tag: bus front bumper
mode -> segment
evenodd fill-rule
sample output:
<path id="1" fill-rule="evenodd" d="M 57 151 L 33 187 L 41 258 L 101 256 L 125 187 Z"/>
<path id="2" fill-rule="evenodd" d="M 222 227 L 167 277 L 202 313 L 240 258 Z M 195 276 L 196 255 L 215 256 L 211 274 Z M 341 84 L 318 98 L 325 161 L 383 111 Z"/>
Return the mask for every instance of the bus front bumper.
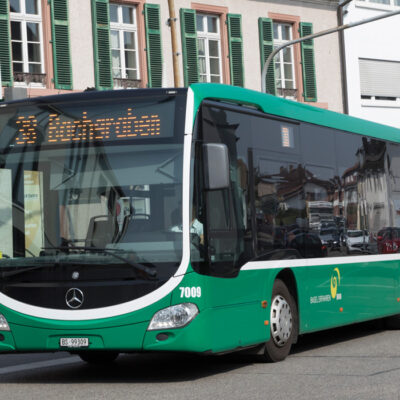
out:
<path id="1" fill-rule="evenodd" d="M 109 350 L 121 352 L 162 351 L 180 351 L 201 352 L 210 351 L 209 335 L 204 335 L 203 315 L 197 317 L 186 326 L 181 328 L 165 330 L 148 330 L 149 321 L 118 326 L 98 327 L 91 329 L 75 327 L 71 329 L 58 329 L 46 328 L 10 323 L 10 331 L 0 331 L 0 353 L 17 352 L 45 352 L 66 351 L 75 352 L 84 351 Z M 80 347 L 67 347 L 62 345 L 64 338 L 87 339 L 88 346 Z"/>

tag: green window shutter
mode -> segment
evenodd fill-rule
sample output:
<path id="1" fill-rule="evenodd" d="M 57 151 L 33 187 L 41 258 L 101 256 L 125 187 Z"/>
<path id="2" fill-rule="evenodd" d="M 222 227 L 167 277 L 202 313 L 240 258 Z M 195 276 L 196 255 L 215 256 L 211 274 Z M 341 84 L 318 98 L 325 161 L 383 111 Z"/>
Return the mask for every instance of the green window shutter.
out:
<path id="1" fill-rule="evenodd" d="M 109 13 L 109 4 L 108 0 L 92 0 L 92 17 L 93 31 L 94 53 L 95 79 L 95 85 L 98 90 L 107 90 L 113 88 L 112 69 L 111 59 L 110 42 Z"/>
<path id="2" fill-rule="evenodd" d="M 259 42 L 260 46 L 261 68 L 262 72 L 265 62 L 274 49 L 273 44 L 273 23 L 272 19 L 268 18 L 259 18 L 258 22 L 259 28 Z M 272 61 L 269 66 L 266 77 L 266 84 L 267 92 L 271 94 L 276 95 L 276 90 L 275 73 L 274 62 Z"/>
<path id="3" fill-rule="evenodd" d="M 314 48 L 313 39 L 302 42 L 301 43 L 302 70 L 303 76 L 303 81 L 304 91 L 303 96 L 305 101 L 310 102 L 317 102 L 316 78 L 315 73 Z M 300 23 L 300 36 L 303 37 L 312 34 L 313 32 L 312 24 L 303 22 L 304 23 Z"/>
<path id="4" fill-rule="evenodd" d="M 183 65 L 184 81 L 184 85 L 187 86 L 193 83 L 199 82 L 198 50 L 197 41 L 196 16 L 195 10 L 189 9 L 180 9 L 181 34 L 182 42 Z"/>
<path id="5" fill-rule="evenodd" d="M 8 0 L 0 0 L 0 59 L 1 75 L 2 85 L 8 86 L 12 86 L 13 80 L 12 68 L 11 61 L 11 38 L 10 34 L 9 13 L 9 4 Z"/>
<path id="6" fill-rule="evenodd" d="M 68 0 L 51 0 L 51 14 L 52 34 L 53 52 L 54 74 L 55 88 L 62 89 L 72 89 L 72 75 L 70 49 L 69 31 L 68 12 Z"/>
<path id="7" fill-rule="evenodd" d="M 244 75 L 243 52 L 243 44 L 241 24 L 241 15 L 233 14 L 228 14 L 227 17 L 228 31 L 229 51 L 230 69 L 231 81 L 232 85 L 237 86 L 244 87 Z"/>
<path id="8" fill-rule="evenodd" d="M 144 4 L 144 11 L 146 31 L 146 45 L 147 57 L 148 79 L 148 87 L 162 87 L 162 76 L 163 64 L 161 40 L 160 11 L 160 6 L 156 4 Z"/>

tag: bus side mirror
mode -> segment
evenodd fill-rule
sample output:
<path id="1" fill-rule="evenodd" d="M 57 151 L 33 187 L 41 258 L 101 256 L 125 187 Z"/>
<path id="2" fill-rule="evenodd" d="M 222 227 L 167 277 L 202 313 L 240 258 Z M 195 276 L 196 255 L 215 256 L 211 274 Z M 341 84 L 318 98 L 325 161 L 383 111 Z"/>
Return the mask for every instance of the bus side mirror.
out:
<path id="1" fill-rule="evenodd" d="M 209 143 L 203 145 L 204 167 L 205 185 L 205 189 L 210 190 L 225 189 L 229 188 L 229 160 L 228 149 L 225 144 Z"/>

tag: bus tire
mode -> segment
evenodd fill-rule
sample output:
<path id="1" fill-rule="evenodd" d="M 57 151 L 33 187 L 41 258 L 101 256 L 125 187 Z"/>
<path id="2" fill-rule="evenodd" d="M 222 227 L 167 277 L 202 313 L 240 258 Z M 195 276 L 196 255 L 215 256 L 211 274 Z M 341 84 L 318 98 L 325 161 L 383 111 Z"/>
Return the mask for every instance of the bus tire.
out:
<path id="1" fill-rule="evenodd" d="M 271 338 L 265 345 L 264 355 L 264 360 L 268 362 L 276 362 L 284 360 L 288 355 L 292 345 L 296 340 L 298 332 L 298 316 L 296 303 L 292 295 L 283 281 L 277 278 L 273 287 L 272 296 L 270 318 L 269 322 Z"/>
<path id="2" fill-rule="evenodd" d="M 96 365 L 103 365 L 111 363 L 116 360 L 119 354 L 118 352 L 110 351 L 86 351 L 82 352 L 77 353 L 81 359 L 89 364 Z"/>

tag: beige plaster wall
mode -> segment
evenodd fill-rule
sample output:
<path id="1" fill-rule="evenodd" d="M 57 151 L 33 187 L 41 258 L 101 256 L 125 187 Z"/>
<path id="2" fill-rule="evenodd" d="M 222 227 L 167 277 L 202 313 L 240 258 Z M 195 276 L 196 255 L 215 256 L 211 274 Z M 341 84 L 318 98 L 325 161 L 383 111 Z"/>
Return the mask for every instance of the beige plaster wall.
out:
<path id="1" fill-rule="evenodd" d="M 241 14 L 244 45 L 245 88 L 261 90 L 261 70 L 259 44 L 258 17 L 268 17 L 269 13 L 282 14 L 299 17 L 301 21 L 313 23 L 314 33 L 337 25 L 336 11 L 337 1 L 333 0 L 205 0 L 175 0 L 175 10 L 177 18 L 177 40 L 179 56 L 179 72 L 181 84 L 183 86 L 183 72 L 179 14 L 180 8 L 191 8 L 193 3 L 200 3 L 205 5 L 225 7 L 229 13 Z M 83 90 L 94 85 L 93 49 L 91 15 L 91 0 L 69 0 L 69 7 L 71 50 L 73 81 L 73 90 Z M 325 103 L 330 110 L 343 112 L 339 46 L 337 33 L 314 40 L 318 103 Z M 163 87 L 174 87 L 171 36 L 171 30 L 168 24 L 169 13 L 167 0 L 152 0 L 148 2 L 160 5 L 163 54 Z M 227 66 L 230 60 L 225 59 Z M 144 18 L 141 14 L 137 18 Z"/>
<path id="2" fill-rule="evenodd" d="M 70 34 L 70 46 L 72 65 L 73 89 L 76 90 L 82 90 L 95 85 L 94 79 L 92 29 L 91 4 L 90 0 L 69 0 L 69 12 Z"/>
<path id="3" fill-rule="evenodd" d="M 268 17 L 268 12 L 298 16 L 302 22 L 313 22 L 314 33 L 337 25 L 336 2 L 315 2 L 288 0 L 205 0 L 195 2 L 210 5 L 227 7 L 229 13 L 242 14 L 242 28 L 244 44 L 245 87 L 250 89 L 261 90 L 261 69 L 259 45 L 258 17 Z M 336 34 L 323 37 L 314 40 L 318 103 L 327 103 L 329 109 L 334 111 L 343 112 L 339 46 L 339 40 Z M 179 19 L 179 8 L 191 8 L 191 1 L 185 0 L 175 0 L 176 12 Z M 180 55 L 180 72 L 182 76 L 182 61 Z M 166 0 L 164 0 L 165 7 L 168 11 Z M 181 46 L 180 36 L 177 45 Z"/>

